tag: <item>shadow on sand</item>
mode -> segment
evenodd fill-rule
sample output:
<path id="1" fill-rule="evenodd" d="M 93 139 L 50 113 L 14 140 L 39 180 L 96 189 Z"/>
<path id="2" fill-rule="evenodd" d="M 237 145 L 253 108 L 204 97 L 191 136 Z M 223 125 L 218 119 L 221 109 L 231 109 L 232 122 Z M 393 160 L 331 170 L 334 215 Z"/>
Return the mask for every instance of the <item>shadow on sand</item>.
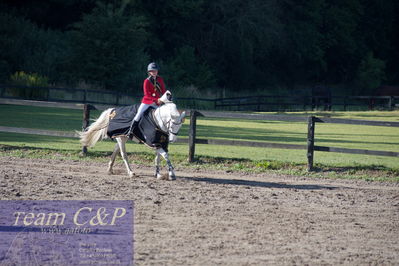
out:
<path id="1" fill-rule="evenodd" d="M 339 188 L 332 186 L 325 186 L 313 184 L 306 184 L 300 185 L 280 183 L 270 182 L 253 181 L 249 180 L 235 179 L 212 178 L 204 177 L 188 177 L 180 176 L 179 179 L 184 179 L 188 181 L 203 182 L 212 184 L 227 185 L 247 186 L 252 187 L 276 188 L 288 189 L 309 190 L 333 190 Z"/>

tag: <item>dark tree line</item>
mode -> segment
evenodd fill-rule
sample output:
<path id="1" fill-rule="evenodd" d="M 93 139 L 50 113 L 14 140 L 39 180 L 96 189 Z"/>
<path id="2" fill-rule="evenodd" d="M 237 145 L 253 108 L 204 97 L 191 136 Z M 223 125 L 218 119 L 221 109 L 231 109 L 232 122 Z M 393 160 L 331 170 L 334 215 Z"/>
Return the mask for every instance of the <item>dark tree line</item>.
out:
<path id="1" fill-rule="evenodd" d="M 155 59 L 161 66 L 161 72 L 170 87 L 194 87 L 199 91 L 222 88 L 237 92 L 257 91 L 266 88 L 292 88 L 320 84 L 349 86 L 352 94 L 370 94 L 374 88 L 382 84 L 397 84 L 399 80 L 399 18 L 399 2 L 394 0 L 224 0 L 134 0 L 36 0 L 32 1 L 14 0 L 2 0 L 0 6 L 0 82 L 8 82 L 11 75 L 17 71 L 39 74 L 48 78 L 51 83 L 75 86 L 82 82 L 107 89 L 125 91 L 140 87 L 145 74 L 146 65 Z"/>

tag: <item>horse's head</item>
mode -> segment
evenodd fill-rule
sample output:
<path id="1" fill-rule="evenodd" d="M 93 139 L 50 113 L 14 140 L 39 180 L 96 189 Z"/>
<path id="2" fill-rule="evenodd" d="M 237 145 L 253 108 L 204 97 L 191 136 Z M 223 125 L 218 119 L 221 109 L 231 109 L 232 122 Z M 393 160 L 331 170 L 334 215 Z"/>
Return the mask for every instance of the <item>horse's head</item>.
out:
<path id="1" fill-rule="evenodd" d="M 172 94 L 168 89 L 162 96 L 160 99 L 163 103 L 171 103 L 172 101 Z"/>
<path id="2" fill-rule="evenodd" d="M 166 104 L 163 104 L 159 109 L 159 113 L 161 120 L 162 124 L 160 125 L 159 125 L 162 129 L 163 130 L 168 132 L 169 136 L 169 140 L 170 142 L 174 142 L 177 140 L 177 136 L 180 129 L 183 123 L 184 123 L 185 114 L 184 110 L 181 114 L 178 110 L 176 106 L 171 100 L 171 98 L 170 98 L 166 101 L 162 101 Z"/>
<path id="3" fill-rule="evenodd" d="M 169 103 L 164 105 L 166 106 L 164 107 L 169 108 L 169 113 L 170 115 L 168 119 L 167 128 L 169 135 L 169 141 L 173 143 L 177 140 L 177 136 L 180 129 L 183 123 L 184 123 L 185 113 L 184 111 L 181 113 L 178 111 L 176 105 L 173 103 Z"/>

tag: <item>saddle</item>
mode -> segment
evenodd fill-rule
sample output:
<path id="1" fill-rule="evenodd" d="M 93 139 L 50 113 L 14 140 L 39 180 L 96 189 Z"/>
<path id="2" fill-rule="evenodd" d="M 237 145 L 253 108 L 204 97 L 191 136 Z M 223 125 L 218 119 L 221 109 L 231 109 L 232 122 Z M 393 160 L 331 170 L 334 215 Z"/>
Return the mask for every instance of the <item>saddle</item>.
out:
<path id="1" fill-rule="evenodd" d="M 132 121 L 138 110 L 139 104 L 135 105 L 115 108 L 111 113 L 110 117 L 110 121 L 107 132 L 107 135 L 112 139 L 118 136 L 127 136 L 131 139 L 134 137 L 140 141 L 140 143 L 145 144 L 151 148 L 163 148 L 167 153 L 168 149 L 169 139 L 168 133 L 161 130 L 156 124 L 154 118 L 154 108 L 148 108 L 140 120 L 137 127 L 134 130 L 130 136 L 129 132 Z"/>

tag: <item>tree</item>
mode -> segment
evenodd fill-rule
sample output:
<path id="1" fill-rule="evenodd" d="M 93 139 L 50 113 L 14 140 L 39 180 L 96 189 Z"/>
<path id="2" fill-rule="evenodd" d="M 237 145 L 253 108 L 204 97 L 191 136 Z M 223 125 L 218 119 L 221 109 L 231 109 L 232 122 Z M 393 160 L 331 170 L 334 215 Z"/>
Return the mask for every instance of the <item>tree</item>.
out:
<path id="1" fill-rule="evenodd" d="M 196 50 L 200 31 L 200 29 L 203 17 L 203 13 L 205 9 L 204 4 L 207 0 L 198 0 L 194 1 L 190 0 L 156 0 L 152 1 L 142 0 L 135 0 L 127 8 L 131 14 L 140 14 L 145 17 L 149 24 L 148 31 L 151 35 L 146 46 L 146 51 L 155 59 L 165 59 L 171 56 L 176 48 L 186 45 L 193 46 Z"/>
<path id="2" fill-rule="evenodd" d="M 23 17 L 43 29 L 61 30 L 62 31 L 66 30 L 68 26 L 80 20 L 82 15 L 91 11 L 96 5 L 96 0 L 83 0 L 85 1 L 77 0 L 32 0 L 28 1 L 24 0 L 2 0 L 0 4 L 0 10 L 12 11 L 17 17 Z"/>
<path id="3" fill-rule="evenodd" d="M 141 86 L 143 70 L 148 61 L 148 56 L 144 51 L 145 43 L 148 39 L 148 35 L 146 29 L 148 24 L 144 18 L 140 16 L 125 15 L 125 6 L 123 3 L 119 5 L 103 4 L 100 3 L 91 13 L 84 16 L 82 21 L 74 25 L 74 30 L 69 31 L 72 50 L 71 58 L 69 62 L 69 71 L 75 79 L 80 79 L 92 84 L 108 89 L 117 90 L 127 90 L 133 86 Z"/>
<path id="4" fill-rule="evenodd" d="M 323 29 L 322 33 L 324 37 L 324 41 L 325 59 L 327 63 L 327 68 L 326 79 L 331 83 L 345 83 L 352 82 L 355 78 L 358 66 L 365 52 L 365 47 L 362 45 L 360 27 L 360 21 L 363 14 L 363 8 L 358 0 L 354 0 L 346 1 L 342 0 L 338 1 L 334 1 L 330 0 L 327 4 L 324 15 Z"/>
<path id="5" fill-rule="evenodd" d="M 48 76 L 50 81 L 75 84 L 80 80 L 108 89 L 126 90 L 130 87 L 141 87 L 146 65 L 151 61 L 162 63 L 167 83 L 173 86 L 187 86 L 191 84 L 202 89 L 214 85 L 240 93 L 278 87 L 293 88 L 297 85 L 312 86 L 316 83 L 351 85 L 361 85 L 362 75 L 374 68 L 384 82 L 393 84 L 398 81 L 399 41 L 399 2 L 392 0 L 255 0 L 248 1 L 234 0 L 155 0 L 151 1 L 137 0 L 45 0 L 39 1 L 5 0 L 0 3 L 1 13 L 0 18 L 0 77 L 3 81 L 16 71 L 22 70 Z"/>
<path id="6" fill-rule="evenodd" d="M 225 1 L 220 0 L 208 2 L 203 16 L 202 39 L 198 47 L 208 51 L 202 52 L 208 63 L 215 71 L 215 75 L 218 80 L 218 86 L 225 87 L 236 91 L 243 90 L 252 90 L 270 85 L 270 81 L 274 75 L 272 62 L 268 60 L 274 49 L 278 45 L 282 31 L 282 25 L 278 16 L 280 11 L 277 2 L 272 0 L 266 1 L 259 0 L 255 1 L 245 1 L 233 0 Z"/>
<path id="7" fill-rule="evenodd" d="M 65 41 L 61 33 L 57 31 L 41 29 L 30 21 L 21 17 L 17 17 L 13 15 L 0 13 L 0 43 L 0 51 L 2 51 L 0 55 L 1 66 L 5 72 L 2 73 L 2 80 L 6 81 L 11 75 L 17 71 L 35 72 L 50 78 L 50 81 L 55 81 L 58 77 L 57 69 L 60 67 L 60 62 L 64 56 Z"/>
<path id="8" fill-rule="evenodd" d="M 326 7 L 325 0 L 304 0 L 296 1 L 286 0 L 281 2 L 283 10 L 282 14 L 284 23 L 284 31 L 281 42 L 278 49 L 276 49 L 278 70 L 284 73 L 278 73 L 280 80 L 280 85 L 282 80 L 286 80 L 286 85 L 293 86 L 288 84 L 302 84 L 318 82 L 322 80 L 325 73 L 327 64 L 325 60 L 325 50 L 323 46 L 323 36 L 322 32 L 323 20 L 323 11 Z"/>
<path id="9" fill-rule="evenodd" d="M 386 65 L 384 61 L 374 57 L 373 53 L 369 52 L 366 57 L 362 60 L 357 73 L 356 81 L 359 89 L 355 91 L 355 94 L 360 95 L 371 95 L 376 88 L 380 86 L 382 82 L 386 80 L 385 71 L 385 65 Z"/>
<path id="10" fill-rule="evenodd" d="M 399 1 L 394 1 L 365 0 L 363 1 L 364 14 L 361 20 L 361 28 L 362 44 L 367 47 L 364 52 L 362 58 L 367 58 L 371 50 L 373 57 L 382 59 L 386 64 L 385 72 L 386 72 L 387 81 L 391 83 L 399 82 L 398 66 L 399 58 L 399 52 L 397 48 L 399 45 L 399 27 L 397 27 L 399 20 L 398 11 L 399 13 Z"/>
<path id="11" fill-rule="evenodd" d="M 194 48 L 190 46 L 184 46 L 177 49 L 175 53 L 167 62 L 165 69 L 165 71 L 169 86 L 186 87 L 191 85 L 202 89 L 214 87 L 215 83 L 215 78 L 212 72 L 209 67 L 204 63 L 199 62 L 199 61 L 195 55 Z"/>

